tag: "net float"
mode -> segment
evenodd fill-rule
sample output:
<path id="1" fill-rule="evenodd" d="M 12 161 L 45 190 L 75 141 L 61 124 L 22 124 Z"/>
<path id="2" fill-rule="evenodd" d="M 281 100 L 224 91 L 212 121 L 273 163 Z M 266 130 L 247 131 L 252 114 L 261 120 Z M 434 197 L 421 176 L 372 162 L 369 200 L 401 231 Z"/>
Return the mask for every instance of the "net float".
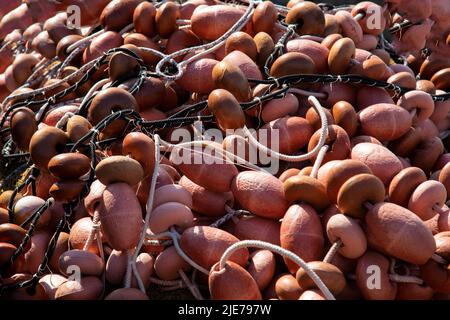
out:
<path id="1" fill-rule="evenodd" d="M 295 253 L 307 262 L 320 260 L 323 254 L 324 238 L 320 220 L 314 208 L 306 204 L 295 205 L 290 206 L 286 213 L 281 224 L 280 237 L 281 246 Z M 288 259 L 284 260 L 290 272 L 293 273 L 297 271 L 299 267 L 294 263 Z"/>
<path id="2" fill-rule="evenodd" d="M 221 36 L 237 22 L 244 12 L 240 8 L 223 5 L 214 5 L 210 6 L 198 6 L 193 12 L 191 18 L 191 29 L 201 40 L 215 40 Z"/>
<path id="3" fill-rule="evenodd" d="M 144 63 L 151 66 L 156 65 L 160 61 L 161 57 L 157 53 L 149 51 L 145 51 L 138 48 L 142 47 L 149 48 L 157 52 L 161 51 L 161 47 L 156 43 L 149 37 L 143 34 L 139 33 L 129 33 L 124 36 L 124 45 L 121 47 L 127 48 L 136 53 L 143 59 Z"/>
<path id="4" fill-rule="evenodd" d="M 39 197 L 35 196 L 23 196 L 15 203 L 13 211 L 14 213 L 14 222 L 20 225 L 30 218 L 37 210 L 45 204 L 45 200 Z M 49 222 L 50 218 L 49 211 L 45 210 L 42 214 L 37 222 L 36 228 L 40 229 L 44 228 Z"/>
<path id="5" fill-rule="evenodd" d="M 414 167 L 410 167 L 402 170 L 394 177 L 390 183 L 388 193 L 390 202 L 397 204 L 404 207 L 408 206 L 409 201 L 412 195 L 416 188 L 427 180 L 425 173 L 420 168 Z"/>
<path id="6" fill-rule="evenodd" d="M 357 259 L 365 253 L 367 248 L 367 240 L 364 232 L 357 220 L 351 218 L 342 214 L 336 214 L 329 219 L 326 225 L 326 233 L 331 243 L 336 243 L 339 239 L 343 245 L 339 248 L 338 252 L 343 256 L 350 259 Z"/>
<path id="7" fill-rule="evenodd" d="M 348 135 L 346 131 L 342 128 L 336 125 L 329 125 L 327 132 L 326 144 L 331 146 L 325 155 L 322 164 L 333 160 L 344 160 L 349 155 L 350 151 L 350 140 Z M 308 153 L 315 148 L 319 141 L 321 132 L 321 128 L 314 133 L 309 141 L 308 146 Z M 314 160 L 317 156 L 313 156 L 312 159 Z"/>
<path id="8" fill-rule="evenodd" d="M 273 277 L 275 273 L 276 260 L 272 252 L 268 250 L 257 250 L 250 254 L 249 261 L 249 265 L 246 269 L 255 280 L 257 284 L 260 291 L 263 291 L 269 284 Z"/>
<path id="9" fill-rule="evenodd" d="M 302 202 L 310 205 L 318 211 L 322 211 L 331 204 L 329 202 L 326 189 L 324 185 L 318 180 L 310 176 L 304 176 L 298 175 L 288 179 L 283 183 L 284 191 L 285 198 L 292 203 L 295 202 Z"/>
<path id="10" fill-rule="evenodd" d="M 366 232 L 369 244 L 384 251 L 390 255 L 411 263 L 421 265 L 425 264 L 435 251 L 436 245 L 432 233 L 426 226 L 419 217 L 407 209 L 391 203 L 378 202 L 366 214 L 365 219 L 367 228 Z M 414 247 L 416 249 L 404 251 L 405 245 L 410 248 Z"/>
<path id="11" fill-rule="evenodd" d="M 276 219 L 282 218 L 287 209 L 288 205 L 283 193 L 283 183 L 276 178 L 266 173 L 248 171 L 244 171 L 235 176 L 232 182 L 231 189 L 236 200 L 244 209 L 248 210 L 256 215 L 267 218 Z"/>
<path id="12" fill-rule="evenodd" d="M 128 261 L 126 252 L 124 251 L 112 250 L 112 251 L 107 261 L 105 268 L 105 277 L 108 283 L 118 286 L 122 283 L 125 275 Z"/>
<path id="13" fill-rule="evenodd" d="M 203 94 L 207 94 L 214 90 L 215 86 L 214 81 L 212 75 L 212 71 L 219 61 L 209 58 L 203 58 L 192 62 L 187 65 L 183 75 L 176 83 L 183 89 L 187 91 L 196 92 Z"/>
<path id="14" fill-rule="evenodd" d="M 238 50 L 234 50 L 226 55 L 221 61 L 236 66 L 242 71 L 246 78 L 250 79 L 254 79 L 261 80 L 262 76 L 260 69 L 256 63 L 247 55 L 245 53 Z"/>
<path id="15" fill-rule="evenodd" d="M 177 148 L 171 152 L 170 161 L 177 164 L 177 169 L 192 181 L 210 191 L 217 192 L 230 192 L 233 179 L 238 173 L 236 166 L 228 160 L 221 151 L 217 151 L 213 144 L 206 144 L 205 147 L 200 147 L 206 149 L 208 153 L 200 154 L 195 153 L 195 148 L 190 147 L 186 150 L 181 150 Z M 220 145 L 220 150 L 222 149 Z"/>
<path id="16" fill-rule="evenodd" d="M 329 49 L 324 45 L 320 43 L 311 40 L 305 39 L 294 39 L 287 42 L 286 47 L 288 52 L 297 52 L 302 53 L 306 55 L 312 59 L 316 67 L 318 72 L 321 73 L 328 71 L 328 61 Z"/>
<path id="17" fill-rule="evenodd" d="M 323 281 L 333 294 L 338 294 L 344 289 L 346 281 L 344 276 L 342 272 L 335 266 L 331 264 L 319 261 L 312 261 L 307 264 L 315 271 L 319 278 Z M 302 267 L 296 273 L 296 279 L 300 287 L 303 291 L 311 289 L 316 288 L 315 284 L 312 280 L 306 273 Z"/>
<path id="18" fill-rule="evenodd" d="M 55 295 L 56 291 L 60 285 L 61 285 L 68 280 L 68 279 L 61 275 L 57 274 L 47 274 L 42 277 L 39 281 L 40 286 L 43 288 L 49 300 L 55 300 Z"/>
<path id="19" fill-rule="evenodd" d="M 177 279 L 180 277 L 179 271 L 182 270 L 186 272 L 191 269 L 190 265 L 182 258 L 178 254 L 174 246 L 170 246 L 163 250 L 156 258 L 154 264 L 154 270 L 159 279 L 165 280 L 169 281 Z"/>
<path id="20" fill-rule="evenodd" d="M 275 287 L 275 291 L 278 299 L 283 300 L 298 300 L 301 295 L 303 291 L 300 287 L 295 277 L 290 274 L 283 274 L 276 280 Z"/>
<path id="21" fill-rule="evenodd" d="M 115 183 L 126 183 L 131 186 L 134 186 L 142 180 L 144 176 L 144 172 L 142 167 L 139 162 L 129 157 L 123 156 L 114 156 L 101 160 L 97 165 L 95 169 L 96 175 L 99 181 L 105 185 L 109 185 Z"/>
<path id="22" fill-rule="evenodd" d="M 55 293 L 55 300 L 96 300 L 101 294 L 103 290 L 103 285 L 101 280 L 97 277 L 91 276 L 82 277 L 80 282 L 72 280 L 62 283 L 58 288 Z"/>
<path id="23" fill-rule="evenodd" d="M 412 165 L 420 168 L 428 175 L 429 175 L 435 163 L 438 159 L 444 152 L 442 142 L 439 138 L 435 136 L 436 137 L 429 138 L 423 141 L 412 153 L 409 157 Z"/>
<path id="24" fill-rule="evenodd" d="M 100 276 L 103 272 L 104 267 L 104 263 L 100 257 L 93 253 L 88 251 L 74 249 L 67 251 L 60 256 L 59 261 L 59 271 L 64 275 L 68 274 L 70 269 L 69 267 L 74 265 L 78 266 L 82 275 L 89 276 Z"/>
<path id="25" fill-rule="evenodd" d="M 286 16 L 286 24 L 293 24 L 297 25 L 296 30 L 297 34 L 303 34 L 322 35 L 325 29 L 325 18 L 324 14 L 320 8 L 315 3 L 308 1 L 304 1 L 293 5 L 291 9 Z"/>
<path id="26" fill-rule="evenodd" d="M 133 22 L 133 15 L 136 8 L 140 3 L 142 1 L 136 0 L 113 0 L 104 7 L 100 17 L 100 21 L 105 30 L 112 31 L 119 31 L 129 24 Z"/>
<path id="27" fill-rule="evenodd" d="M 156 234 L 168 231 L 170 227 L 175 226 L 182 230 L 193 226 L 193 222 L 194 218 L 191 211 L 189 207 L 181 203 L 175 202 L 167 202 L 154 208 L 152 211 L 149 222 L 149 226 L 152 232 Z"/>
<path id="28" fill-rule="evenodd" d="M 93 223 L 91 217 L 85 217 L 78 220 L 73 224 L 69 234 L 69 244 L 72 249 L 76 249 L 83 250 L 87 240 L 90 234 L 93 227 Z M 87 250 L 95 254 L 99 254 L 97 243 L 93 242 L 88 246 Z"/>
<path id="29" fill-rule="evenodd" d="M 39 232 L 30 237 L 31 245 L 30 249 L 23 255 L 26 266 L 26 270 L 30 273 L 33 274 L 37 272 L 43 258 L 44 258 L 47 246 L 50 240 L 50 235 L 46 232 Z"/>
<path id="30" fill-rule="evenodd" d="M 358 160 L 362 162 L 370 168 L 373 174 L 379 178 L 386 185 L 390 182 L 395 175 L 403 169 L 400 160 L 388 149 L 380 145 L 375 144 L 371 143 L 359 143 L 352 148 L 351 155 L 352 160 Z"/>
<path id="31" fill-rule="evenodd" d="M 444 211 L 440 208 L 442 208 L 447 198 L 447 193 L 445 187 L 441 182 L 429 180 L 423 182 L 418 186 L 416 188 L 411 195 L 408 205 L 408 209 L 412 211 L 424 221 L 426 221 L 432 218 L 438 213 Z"/>
<path id="32" fill-rule="evenodd" d="M 150 254 L 143 252 L 138 255 L 136 262 L 136 269 L 140 276 L 143 282 L 144 286 L 147 290 L 150 285 L 150 277 L 153 275 L 154 271 L 154 258 Z M 138 284 L 136 278 L 133 277 L 131 281 L 131 287 L 134 288 L 138 288 Z"/>
<path id="33" fill-rule="evenodd" d="M 212 268 L 208 280 L 209 289 L 213 300 L 233 300 L 237 299 L 242 300 L 261 300 L 261 295 L 257 283 L 245 269 L 239 265 L 231 261 L 227 261 L 222 269 L 218 262 Z M 244 290 L 241 288 L 247 288 Z"/>
<path id="34" fill-rule="evenodd" d="M 193 198 L 187 189 L 179 185 L 172 184 L 170 185 L 162 186 L 155 191 L 153 206 L 155 208 L 163 204 L 171 202 L 182 204 L 189 208 L 193 208 Z"/>
<path id="35" fill-rule="evenodd" d="M 248 101 L 250 97 L 250 87 L 247 79 L 244 74 L 237 66 L 222 61 L 215 65 L 212 71 L 212 77 L 217 89 L 224 89 L 228 91 L 239 101 Z"/>
<path id="36" fill-rule="evenodd" d="M 359 118 L 361 126 L 361 131 L 362 133 L 373 137 L 382 142 L 394 140 L 399 138 L 406 133 L 413 123 L 410 115 L 407 110 L 388 104 L 376 104 L 366 108 L 359 113 Z M 384 124 L 381 128 L 380 124 Z"/>
<path id="37" fill-rule="evenodd" d="M 59 154 L 50 159 L 48 165 L 48 169 L 50 173 L 54 176 L 59 179 L 74 179 L 79 178 L 88 172 L 90 168 L 90 159 L 86 156 L 80 153 L 65 153 L 63 154 Z"/>
<path id="38" fill-rule="evenodd" d="M 443 232 L 435 235 L 436 245 L 436 255 L 444 259 L 442 262 L 438 262 L 433 259 L 428 260 L 427 263 L 420 267 L 420 273 L 422 277 L 426 282 L 434 291 L 442 293 L 448 293 L 450 290 L 450 284 L 449 279 L 448 270 L 449 246 L 449 232 Z"/>
<path id="39" fill-rule="evenodd" d="M 285 117 L 274 120 L 266 124 L 259 131 L 261 135 L 266 133 L 269 148 L 272 140 L 272 135 L 276 134 L 284 138 L 279 141 L 278 148 L 279 152 L 291 154 L 303 148 L 310 140 L 313 134 L 313 130 L 309 122 L 305 118 L 294 116 L 285 116 Z"/>
<path id="40" fill-rule="evenodd" d="M 181 235 L 180 244 L 181 248 L 188 256 L 205 269 L 210 269 L 217 262 L 228 247 L 239 241 L 235 236 L 225 231 L 216 228 L 205 226 L 197 226 L 186 229 Z M 230 262 L 234 262 L 242 266 L 246 264 L 249 254 L 247 249 L 243 248 L 236 251 L 231 257 Z"/>
<path id="41" fill-rule="evenodd" d="M 140 231 L 142 227 L 142 214 L 139 202 L 132 188 L 127 183 L 115 183 L 107 185 L 103 194 L 103 198 L 98 209 L 103 232 L 108 240 L 109 244 L 116 250 L 121 250 L 130 249 L 135 246 L 138 241 Z"/>
<path id="42" fill-rule="evenodd" d="M 18 225 L 10 223 L 3 223 L 1 224 L 0 225 L 0 242 L 3 243 L 8 243 L 13 245 L 17 247 L 21 244 L 26 233 L 26 230 L 21 227 Z M 31 245 L 29 241 L 24 247 L 23 251 L 26 252 L 31 248 Z"/>
<path id="43" fill-rule="evenodd" d="M 146 2 L 142 2 L 136 7 L 133 13 L 133 25 L 135 26 L 135 30 L 139 33 L 143 34 L 150 37 L 156 35 L 156 29 L 155 18 L 157 10 L 156 10 L 155 6 L 151 3 Z"/>
<path id="44" fill-rule="evenodd" d="M 50 39 L 56 44 L 60 42 L 60 40 L 67 36 L 72 35 L 80 34 L 81 33 L 79 29 L 70 29 L 67 22 L 68 16 L 66 12 L 61 12 L 50 18 L 46 20 L 43 26 L 43 30 L 47 31 Z"/>
<path id="45" fill-rule="evenodd" d="M 65 232 L 61 232 L 56 243 L 54 252 L 49 262 L 49 266 L 52 271 L 54 272 L 58 272 L 59 270 L 59 260 L 61 256 L 62 255 L 69 250 L 69 234 Z"/>
<path id="46" fill-rule="evenodd" d="M 122 152 L 125 156 L 130 155 L 134 159 L 139 162 L 144 170 L 144 175 L 146 176 L 152 173 L 154 169 L 154 157 L 148 156 L 154 154 L 154 141 L 147 136 L 141 133 L 133 132 L 126 135 L 122 143 Z"/>
<path id="47" fill-rule="evenodd" d="M 277 245 L 280 245 L 280 222 L 275 220 L 261 217 L 257 216 L 243 216 L 235 223 L 233 231 L 234 235 L 241 240 L 258 240 L 270 243 Z"/>
<path id="48" fill-rule="evenodd" d="M 11 135 L 13 140 L 17 145 L 20 150 L 25 150 L 25 151 L 29 149 L 30 142 L 33 135 L 38 129 L 34 114 L 29 108 L 20 108 L 13 112 L 10 119 Z"/>
<path id="49" fill-rule="evenodd" d="M 29 146 L 30 154 L 36 166 L 44 170 L 47 170 L 48 164 L 53 157 L 58 154 L 64 152 L 65 145 L 68 141 L 68 137 L 66 133 L 60 129 L 52 127 L 46 127 L 36 131 L 31 138 Z"/>
<path id="50" fill-rule="evenodd" d="M 57 201 L 66 202 L 76 199 L 81 192 L 84 188 L 85 184 L 82 180 L 65 180 L 63 181 L 58 181 L 53 184 L 49 190 L 49 194 Z"/>
<path id="51" fill-rule="evenodd" d="M 312 74 L 316 73 L 316 66 L 313 60 L 308 55 L 298 52 L 288 52 L 275 60 L 270 70 L 270 75 L 274 77 L 280 77 L 289 75 L 300 74 Z"/>
<path id="52" fill-rule="evenodd" d="M 269 34 L 270 33 L 262 32 L 258 32 L 253 38 L 254 41 L 256 46 L 257 52 L 257 63 L 261 66 L 265 64 L 265 62 L 274 49 L 274 42 L 272 38 Z"/>
<path id="53" fill-rule="evenodd" d="M 168 2 L 161 5 L 157 10 L 155 18 L 156 28 L 159 35 L 164 38 L 168 38 L 178 27 L 176 21 L 180 15 L 179 4 L 172 2 Z"/>
<path id="54" fill-rule="evenodd" d="M 211 216 L 219 216 L 223 215 L 226 211 L 226 206 L 232 207 L 234 202 L 234 197 L 232 192 L 214 192 L 207 189 L 201 186 L 196 184 L 185 176 L 182 176 L 178 184 L 189 192 L 192 197 L 192 209 L 204 215 Z"/>
<path id="55" fill-rule="evenodd" d="M 309 107 L 307 111 L 305 117 L 306 119 L 313 128 L 316 131 L 321 129 L 322 125 L 321 119 L 319 114 L 317 112 L 313 107 Z M 334 122 L 334 118 L 332 114 L 328 109 L 324 109 L 325 114 L 327 119 L 327 123 L 330 125 L 336 124 Z"/>
<path id="56" fill-rule="evenodd" d="M 222 89 L 215 89 L 209 94 L 208 99 L 208 108 L 211 112 L 216 118 L 219 126 L 222 130 L 237 129 L 244 127 L 245 123 L 245 116 L 243 111 L 238 101 L 232 93 L 226 90 Z M 218 191 L 228 191 L 226 190 L 215 190 Z M 213 73 L 216 69 L 213 69 Z"/>

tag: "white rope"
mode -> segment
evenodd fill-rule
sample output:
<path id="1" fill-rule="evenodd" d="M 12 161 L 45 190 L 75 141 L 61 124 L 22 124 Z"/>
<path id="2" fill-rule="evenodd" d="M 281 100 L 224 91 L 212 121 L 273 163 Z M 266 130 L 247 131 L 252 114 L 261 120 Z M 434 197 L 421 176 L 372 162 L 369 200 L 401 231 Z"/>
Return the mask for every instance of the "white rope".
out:
<path id="1" fill-rule="evenodd" d="M 317 178 L 318 173 L 319 169 L 321 166 L 325 156 L 329 148 L 329 146 L 328 145 L 324 145 L 320 150 L 318 155 L 314 163 L 310 176 L 314 178 Z"/>
<path id="2" fill-rule="evenodd" d="M 365 17 L 367 15 L 363 12 L 361 12 L 359 13 L 353 17 L 354 20 L 359 21 Z"/>
<path id="3" fill-rule="evenodd" d="M 191 20 L 185 19 L 177 19 L 176 22 L 177 25 L 187 25 L 191 24 Z"/>
<path id="4" fill-rule="evenodd" d="M 409 283 L 421 285 L 425 282 L 423 280 L 417 277 L 411 276 L 404 276 L 396 274 L 389 274 L 389 279 L 394 282 L 403 283 Z"/>
<path id="5" fill-rule="evenodd" d="M 210 141 L 195 141 L 182 143 L 175 145 L 161 139 L 161 144 L 168 149 L 165 151 L 171 151 L 176 148 L 178 148 L 191 151 L 191 152 L 204 154 L 204 152 L 193 149 L 190 147 L 201 146 L 199 147 L 205 146 L 210 147 L 217 151 L 221 152 L 221 154 L 226 156 L 225 160 L 229 163 L 235 163 L 242 166 L 246 166 L 248 168 L 256 171 L 267 172 L 267 171 L 249 162 L 244 159 L 239 157 L 228 151 L 213 144 L 207 142 Z M 214 159 L 220 160 L 224 160 L 223 158 L 219 158 L 215 155 L 207 154 Z M 237 160 L 235 162 L 231 160 Z"/>
<path id="6" fill-rule="evenodd" d="M 133 255 L 131 258 L 131 260 L 129 262 L 131 266 L 132 272 L 133 273 L 138 284 L 139 289 L 143 292 L 146 293 L 145 287 L 143 281 L 137 268 L 136 261 L 136 260 Z M 131 275 L 130 275 L 131 278 L 133 276 Z M 137 252 L 136 250 L 135 252 Z"/>
<path id="7" fill-rule="evenodd" d="M 64 70 L 71 62 L 77 56 L 83 51 L 85 50 L 85 48 L 89 46 L 91 42 L 85 42 L 78 47 L 69 54 L 59 67 L 59 69 L 56 77 L 59 78 Z"/>
<path id="8" fill-rule="evenodd" d="M 182 25 L 181 27 L 180 25 L 178 29 L 180 30 L 187 29 L 191 28 L 191 25 Z"/>
<path id="9" fill-rule="evenodd" d="M 154 277 L 150 277 L 150 282 L 156 284 L 160 286 L 164 286 L 168 287 L 173 286 L 182 286 L 183 284 L 182 280 L 162 280 Z"/>
<path id="10" fill-rule="evenodd" d="M 343 243 L 342 240 L 339 239 L 333 244 L 327 253 L 323 260 L 323 262 L 327 263 L 331 263 L 331 262 L 338 251 L 341 247 Z"/>
<path id="11" fill-rule="evenodd" d="M 131 261 L 132 261 L 131 259 L 133 255 L 131 253 L 131 249 L 127 249 L 129 250 L 126 250 L 127 264 L 126 272 L 124 280 L 124 287 L 126 288 L 130 288 L 131 286 L 132 267 Z"/>
<path id="12" fill-rule="evenodd" d="M 298 39 L 307 40 L 309 40 L 317 42 L 321 42 L 325 39 L 322 37 L 315 36 L 309 35 L 304 35 L 299 37 L 298 38 Z"/>
<path id="13" fill-rule="evenodd" d="M 167 56 L 163 53 L 157 50 L 151 48 L 143 47 L 138 47 L 141 51 L 153 54 L 163 58 Z"/>
<path id="14" fill-rule="evenodd" d="M 24 88 L 30 86 L 33 80 L 39 78 L 39 74 L 42 73 L 40 72 L 49 66 L 59 58 L 55 57 L 51 59 L 45 59 L 47 58 L 42 59 L 35 67 L 34 71 L 33 72 L 28 78 L 25 82 L 20 88 Z"/>
<path id="15" fill-rule="evenodd" d="M 4 51 L 7 47 L 11 46 L 12 48 L 12 46 L 15 42 L 11 40 L 6 42 L 5 42 L 0 49 L 0 52 Z"/>
<path id="16" fill-rule="evenodd" d="M 131 24 L 130 24 L 126 26 L 121 30 L 120 30 L 119 34 L 122 35 L 123 35 L 128 32 L 134 29 L 134 26 L 132 22 Z"/>
<path id="17" fill-rule="evenodd" d="M 309 102 L 313 104 L 320 117 L 322 125 L 321 129 L 320 138 L 318 144 L 310 152 L 306 154 L 293 156 L 279 153 L 272 150 L 261 144 L 251 133 L 246 126 L 243 127 L 245 135 L 249 138 L 250 143 L 255 147 L 272 156 L 281 160 L 291 162 L 299 162 L 303 161 L 308 160 L 317 154 L 324 145 L 325 144 L 328 132 L 328 124 L 325 112 L 324 113 L 323 109 L 316 97 L 310 96 L 308 99 Z"/>
<path id="18" fill-rule="evenodd" d="M 442 132 L 439 134 L 439 138 L 442 140 L 445 140 L 450 134 L 450 130 L 446 130 Z"/>
<path id="19" fill-rule="evenodd" d="M 447 261 L 439 255 L 437 254 L 433 254 L 431 258 L 434 261 L 440 264 L 447 265 L 450 263 Z"/>
<path id="20" fill-rule="evenodd" d="M 109 83 L 110 83 L 110 79 L 108 78 L 100 80 L 93 85 L 83 99 L 81 103 L 81 105 L 84 105 L 87 101 L 87 100 L 91 98 L 94 93 L 100 88 Z"/>
<path id="21" fill-rule="evenodd" d="M 67 123 L 70 118 L 75 115 L 75 114 L 71 112 L 66 112 L 61 119 L 57 122 L 56 127 L 57 128 L 62 129 Z"/>
<path id="22" fill-rule="evenodd" d="M 257 240 L 245 240 L 236 243 L 232 245 L 225 251 L 220 260 L 220 271 L 224 268 L 227 261 L 235 251 L 244 248 L 252 247 L 272 251 L 282 256 L 291 260 L 304 269 L 305 271 L 314 282 L 316 285 L 322 292 L 327 300 L 335 300 L 333 295 L 320 278 L 311 268 L 306 262 L 297 255 L 292 252 L 281 247 L 273 244 Z"/>
<path id="23" fill-rule="evenodd" d="M 63 101 L 59 103 L 55 104 L 52 105 L 48 108 L 47 113 L 51 112 L 53 110 L 63 106 L 67 106 L 73 104 L 77 104 L 82 100 L 79 98 L 78 98 L 71 100 L 67 101 Z M 40 108 L 36 114 L 35 119 L 38 120 L 42 115 L 46 107 L 45 103 L 44 105 L 40 107 Z"/>
<path id="24" fill-rule="evenodd" d="M 434 210 L 432 211 L 434 211 L 440 215 L 448 213 L 450 209 L 447 208 L 447 209 L 440 207 L 436 204 L 435 204 L 432 209 Z"/>
<path id="25" fill-rule="evenodd" d="M 152 155 L 155 159 L 155 164 L 152 176 L 150 188 L 146 205 L 146 213 L 144 221 L 144 226 L 135 251 L 131 262 L 133 267 L 134 273 L 141 291 L 146 292 L 146 291 L 141 278 L 138 272 L 137 273 L 136 262 L 137 258 L 142 247 L 146 236 L 146 231 L 149 225 L 149 221 L 153 205 L 157 179 L 158 175 L 158 171 L 160 160 L 160 138 L 158 134 L 154 134 L 155 147 L 155 151 L 153 155 Z"/>
<path id="26" fill-rule="evenodd" d="M 191 293 L 194 297 L 196 299 L 202 301 L 200 300 L 204 300 L 204 299 L 201 294 L 197 287 L 194 283 L 190 281 L 182 269 L 181 268 L 178 272 Z"/>
<path id="27" fill-rule="evenodd" d="M 79 47 L 86 44 L 87 43 L 89 44 L 93 39 L 100 35 L 104 33 L 106 31 L 103 29 L 82 39 L 81 39 L 69 46 L 66 51 L 69 54 L 78 47 Z"/>
<path id="28" fill-rule="evenodd" d="M 168 237 L 172 238 L 173 244 L 178 254 L 189 264 L 193 267 L 206 275 L 209 275 L 209 271 L 201 266 L 199 265 L 184 253 L 179 244 L 178 237 L 179 236 L 176 232 L 172 231 L 168 231 L 155 235 L 149 235 L 147 232 L 147 237 L 152 238 L 164 238 Z"/>

